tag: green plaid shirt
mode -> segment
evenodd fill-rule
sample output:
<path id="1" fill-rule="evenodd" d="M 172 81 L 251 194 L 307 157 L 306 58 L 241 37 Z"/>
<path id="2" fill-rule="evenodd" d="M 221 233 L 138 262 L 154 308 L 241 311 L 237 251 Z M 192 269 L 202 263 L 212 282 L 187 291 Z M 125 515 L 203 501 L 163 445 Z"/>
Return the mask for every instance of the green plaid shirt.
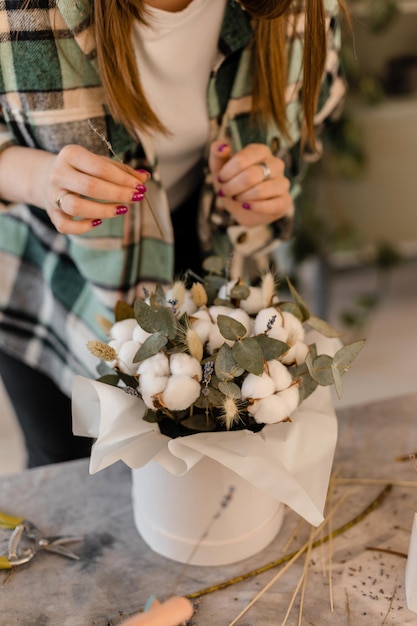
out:
<path id="1" fill-rule="evenodd" d="M 139 144 L 109 115 L 97 70 L 94 45 L 90 24 L 90 0 L 33 0 L 25 10 L 23 1 L 7 0 L 0 3 L 0 150 L 14 143 L 57 153 L 68 143 L 77 143 L 98 154 L 108 155 L 108 148 L 90 128 L 89 120 L 105 135 L 120 158 L 136 167 L 145 166 L 153 173 L 146 193 L 158 215 L 163 233 L 159 231 L 145 203 L 134 204 L 126 216 L 104 221 L 100 228 L 81 236 L 67 236 L 56 232 L 44 210 L 32 206 L 4 203 L 0 205 L 0 346 L 11 354 L 51 376 L 64 392 L 70 394 L 74 374 L 95 377 L 97 361 L 85 347 L 88 340 L 105 337 L 98 320 L 101 315 L 110 319 L 117 299 L 133 300 L 144 283 L 171 282 L 173 269 L 173 240 L 169 208 L 152 151 L 144 136 Z M 219 56 L 208 86 L 208 106 L 211 123 L 210 142 L 217 138 L 232 141 L 236 149 L 250 142 L 267 142 L 285 161 L 295 197 L 298 191 L 299 168 L 297 155 L 300 136 L 301 107 L 299 99 L 303 37 L 301 25 L 292 48 L 287 95 L 291 141 L 284 141 L 278 129 L 272 125 L 260 133 L 249 124 L 252 84 L 250 42 L 252 32 L 248 16 L 234 0 L 228 0 L 219 41 Z M 236 258 L 260 257 L 276 246 L 276 237 L 288 236 L 288 225 L 284 219 L 270 227 L 248 230 L 228 223 L 225 215 L 212 210 L 213 194 L 208 173 L 201 197 L 199 226 L 202 246 L 206 252 L 234 247 Z M 317 118 L 319 126 L 336 110 L 344 95 L 344 83 L 340 75 L 338 52 L 340 41 L 335 19 L 337 0 L 328 0 L 328 59 Z"/>

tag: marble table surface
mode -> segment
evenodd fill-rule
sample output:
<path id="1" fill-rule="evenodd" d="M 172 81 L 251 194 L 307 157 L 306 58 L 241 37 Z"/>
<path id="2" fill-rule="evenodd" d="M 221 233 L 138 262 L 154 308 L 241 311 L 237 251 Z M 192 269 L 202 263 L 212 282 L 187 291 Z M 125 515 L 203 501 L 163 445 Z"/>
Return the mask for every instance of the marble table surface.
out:
<path id="1" fill-rule="evenodd" d="M 173 593 L 191 595 L 196 610 L 189 626 L 228 626 L 267 585 L 257 602 L 236 622 L 242 626 L 282 624 L 305 566 L 306 558 L 302 555 L 270 585 L 285 565 L 271 565 L 296 551 L 308 541 L 311 528 L 288 509 L 282 530 L 269 546 L 250 559 L 222 567 L 186 567 L 152 552 L 142 540 L 134 526 L 130 494 L 131 482 L 130 470 L 120 462 L 91 477 L 86 460 L 43 467 L 0 477 L 0 510 L 31 519 L 48 534 L 68 533 L 83 536 L 82 543 L 73 546 L 81 557 L 78 562 L 42 552 L 28 564 L 9 571 L 0 571 L 0 626 L 113 626 L 141 608 L 152 593 L 162 599 Z M 408 455 L 417 452 L 417 398 L 417 394 L 338 410 L 339 435 L 328 505 L 330 509 L 340 504 L 319 537 L 334 533 L 332 539 L 314 547 L 309 555 L 305 588 L 297 593 L 287 621 L 288 626 L 297 626 L 302 605 L 302 624 L 310 626 L 363 626 L 417 624 L 417 614 L 407 609 L 404 586 L 406 559 L 414 513 L 417 508 L 417 468 Z M 5 552 L 9 532 L 0 530 L 0 553 Z M 393 486 L 380 495 L 388 483 Z M 362 514 L 373 503 L 372 511 Z"/>

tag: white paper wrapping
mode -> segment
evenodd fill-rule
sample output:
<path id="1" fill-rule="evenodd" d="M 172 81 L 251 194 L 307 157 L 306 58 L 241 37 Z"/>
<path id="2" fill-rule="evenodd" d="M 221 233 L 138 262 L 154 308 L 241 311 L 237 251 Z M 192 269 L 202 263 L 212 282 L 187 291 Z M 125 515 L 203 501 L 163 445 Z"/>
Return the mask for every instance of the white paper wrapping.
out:
<path id="1" fill-rule="evenodd" d="M 323 522 L 323 512 L 337 438 L 337 419 L 332 405 L 330 387 L 319 387 L 291 416 L 292 421 L 265 426 L 262 431 L 255 433 L 246 430 L 212 433 L 200 433 L 172 439 L 160 433 L 158 426 L 142 420 L 146 407 L 139 398 L 129 395 L 121 389 L 79 376 L 74 381 L 72 401 L 74 434 L 94 438 L 90 461 L 90 473 L 93 474 L 120 460 L 132 468 L 144 467 L 150 460 L 156 461 L 172 474 L 179 476 L 184 474 L 205 456 L 213 459 L 233 471 L 259 489 L 277 500 L 286 504 L 310 523 L 316 526 Z"/>

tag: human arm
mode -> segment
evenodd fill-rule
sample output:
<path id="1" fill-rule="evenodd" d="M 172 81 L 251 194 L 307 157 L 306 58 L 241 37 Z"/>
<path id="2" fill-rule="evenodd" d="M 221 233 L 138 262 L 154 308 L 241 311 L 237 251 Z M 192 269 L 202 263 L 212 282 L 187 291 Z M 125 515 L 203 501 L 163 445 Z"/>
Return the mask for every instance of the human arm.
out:
<path id="1" fill-rule="evenodd" d="M 13 145 L 4 149 L 0 156 L 0 197 L 7 202 L 21 202 L 36 206 L 46 211 L 55 227 L 59 232 L 67 234 L 81 234 L 88 231 L 104 219 L 115 217 L 120 211 L 119 207 L 124 207 L 144 193 L 147 174 L 141 171 L 137 172 L 129 167 L 103 156 L 97 155 L 80 146 L 74 145 L 65 146 L 58 154 L 36 149 Z M 57 197 L 62 197 L 61 209 L 56 205 Z"/>

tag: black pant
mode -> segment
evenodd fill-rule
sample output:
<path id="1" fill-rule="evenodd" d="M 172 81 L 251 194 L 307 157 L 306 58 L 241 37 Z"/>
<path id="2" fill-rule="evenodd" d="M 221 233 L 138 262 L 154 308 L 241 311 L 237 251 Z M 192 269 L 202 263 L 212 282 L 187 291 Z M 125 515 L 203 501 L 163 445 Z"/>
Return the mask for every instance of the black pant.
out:
<path id="1" fill-rule="evenodd" d="M 27 451 L 27 467 L 33 467 L 72 460 L 89 456 L 92 442 L 89 438 L 77 437 L 72 434 L 72 424 L 71 399 L 67 396 L 45 375 L 0 350 L 0 373 L 22 431 Z"/>

